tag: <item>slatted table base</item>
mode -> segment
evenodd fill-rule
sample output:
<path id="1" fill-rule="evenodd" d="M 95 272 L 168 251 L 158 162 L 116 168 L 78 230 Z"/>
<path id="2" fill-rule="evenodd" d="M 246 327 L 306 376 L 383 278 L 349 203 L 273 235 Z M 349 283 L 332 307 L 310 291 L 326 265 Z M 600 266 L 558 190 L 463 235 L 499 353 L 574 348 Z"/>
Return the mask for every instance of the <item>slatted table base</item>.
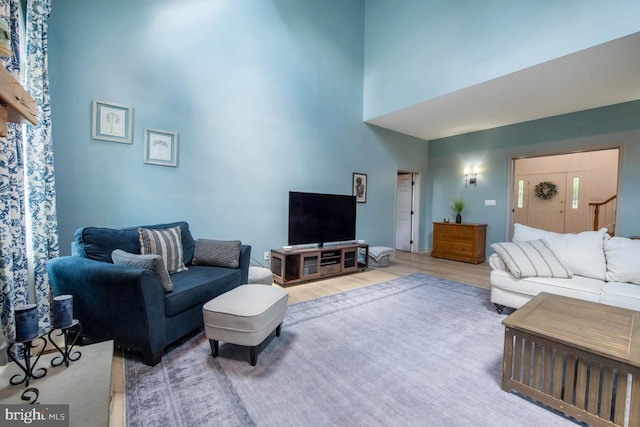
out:
<path id="1" fill-rule="evenodd" d="M 506 391 L 514 391 L 531 398 L 574 418 L 594 426 L 623 426 L 628 418 L 628 427 L 640 427 L 640 369 L 636 367 L 581 350 L 570 346 L 511 328 L 506 326 L 504 347 L 502 389 Z"/>

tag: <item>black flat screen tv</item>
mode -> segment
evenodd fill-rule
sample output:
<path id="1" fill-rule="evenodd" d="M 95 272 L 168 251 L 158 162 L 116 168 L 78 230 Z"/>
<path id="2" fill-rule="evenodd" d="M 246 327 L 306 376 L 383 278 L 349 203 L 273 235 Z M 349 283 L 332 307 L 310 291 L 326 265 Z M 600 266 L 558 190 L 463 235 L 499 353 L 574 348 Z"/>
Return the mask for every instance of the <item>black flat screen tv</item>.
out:
<path id="1" fill-rule="evenodd" d="M 298 192 L 291 191 L 289 197 L 288 245 L 310 244 L 317 243 L 320 248 L 326 243 L 354 240 L 356 235 L 356 196 Z"/>

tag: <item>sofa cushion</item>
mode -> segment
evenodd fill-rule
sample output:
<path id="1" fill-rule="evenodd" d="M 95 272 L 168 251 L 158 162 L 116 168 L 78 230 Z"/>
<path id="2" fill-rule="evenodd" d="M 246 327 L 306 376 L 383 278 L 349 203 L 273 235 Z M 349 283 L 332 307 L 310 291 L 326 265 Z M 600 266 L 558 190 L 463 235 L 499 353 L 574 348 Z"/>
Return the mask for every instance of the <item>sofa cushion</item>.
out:
<path id="1" fill-rule="evenodd" d="M 194 265 L 214 266 L 238 269 L 241 243 L 239 240 L 231 241 L 227 241 L 203 239 L 197 239 L 195 248 L 193 262 Z"/>
<path id="2" fill-rule="evenodd" d="M 97 227 L 86 227 L 78 228 L 75 233 L 74 252 L 83 257 L 103 262 L 112 263 L 111 253 L 116 249 L 121 249 L 129 253 L 140 254 L 140 246 L 138 232 L 138 226 L 117 229 Z M 195 242 L 190 232 L 188 222 L 177 222 L 164 224 L 146 225 L 141 227 L 151 229 L 164 229 L 179 226 L 181 230 L 181 234 L 183 250 L 184 264 L 189 265 L 193 258 L 195 246 Z"/>
<path id="3" fill-rule="evenodd" d="M 597 231 L 587 231 L 575 234 L 568 233 L 564 234 L 550 232 L 518 224 L 514 224 L 513 242 L 541 239 L 546 240 L 560 261 L 575 274 L 605 281 L 606 263 L 604 252 L 604 241 L 608 238 L 607 229 L 603 228 Z"/>
<path id="4" fill-rule="evenodd" d="M 112 259 L 114 264 L 149 270 L 158 278 L 162 285 L 165 292 L 171 292 L 173 289 L 173 284 L 161 256 L 152 254 L 146 255 L 129 253 L 116 248 L 112 253 Z"/>
<path id="5" fill-rule="evenodd" d="M 501 242 L 492 244 L 491 248 L 495 250 L 504 260 L 513 276 L 517 278 L 534 277 L 546 277 L 569 278 L 573 277 L 571 270 L 564 266 L 545 241 L 540 239 L 521 242 Z"/>
<path id="6" fill-rule="evenodd" d="M 605 282 L 602 287 L 602 291 L 600 299 L 601 303 L 620 307 L 636 311 L 640 311 L 640 286 L 628 283 L 614 282 Z"/>
<path id="7" fill-rule="evenodd" d="M 142 228 L 138 228 L 138 232 L 140 241 L 140 252 L 143 254 L 155 254 L 161 256 L 169 273 L 175 273 L 184 271 L 188 268 L 184 265 L 183 256 L 183 252 L 180 227 L 172 227 L 172 228 L 157 230 Z"/>
<path id="8" fill-rule="evenodd" d="M 606 280 L 617 282 L 627 282 L 636 284 L 640 284 L 640 241 L 622 237 L 613 237 L 604 242 L 604 249 L 607 265 Z"/>
<path id="9" fill-rule="evenodd" d="M 591 278 L 575 275 L 571 279 L 531 277 L 530 278 L 518 279 L 508 272 L 497 270 L 492 270 L 490 274 L 490 281 L 492 289 L 498 288 L 508 292 L 531 296 L 537 296 L 540 292 L 544 292 L 576 298 L 588 301 L 599 302 L 603 281 Z"/>
<path id="10" fill-rule="evenodd" d="M 165 294 L 165 316 L 173 316 L 197 305 L 201 306 L 211 299 L 240 285 L 241 271 L 238 269 L 231 269 L 220 267 L 198 266 L 191 266 L 188 270 L 172 275 L 172 281 L 174 285 L 174 291 L 170 293 Z"/>

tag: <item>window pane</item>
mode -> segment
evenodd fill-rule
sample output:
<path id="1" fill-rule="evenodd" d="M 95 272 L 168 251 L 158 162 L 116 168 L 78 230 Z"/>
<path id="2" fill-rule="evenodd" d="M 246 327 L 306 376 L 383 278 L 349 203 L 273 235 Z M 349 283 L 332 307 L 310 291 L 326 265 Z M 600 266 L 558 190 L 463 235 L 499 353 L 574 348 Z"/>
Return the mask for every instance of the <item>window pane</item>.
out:
<path id="1" fill-rule="evenodd" d="M 517 207 L 519 208 L 523 208 L 524 185 L 524 180 L 519 180 L 518 185 L 518 196 Z"/>
<path id="2" fill-rule="evenodd" d="M 578 209 L 578 205 L 579 187 L 579 177 L 574 177 L 573 180 L 572 202 L 572 209 Z"/>

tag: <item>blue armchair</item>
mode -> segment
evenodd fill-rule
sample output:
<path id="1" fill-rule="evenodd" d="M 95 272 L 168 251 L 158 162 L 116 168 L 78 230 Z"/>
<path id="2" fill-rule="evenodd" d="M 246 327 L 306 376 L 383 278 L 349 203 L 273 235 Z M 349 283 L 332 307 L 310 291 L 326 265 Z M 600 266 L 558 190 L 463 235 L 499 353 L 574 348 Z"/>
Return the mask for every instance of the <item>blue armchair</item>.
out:
<path id="1" fill-rule="evenodd" d="M 140 253 L 137 227 L 114 229 L 87 227 L 76 230 L 73 255 L 55 258 L 46 264 L 54 295 L 73 294 L 74 317 L 81 322 L 83 337 L 93 341 L 114 340 L 116 345 L 131 350 L 141 352 L 145 363 L 152 366 L 160 362 L 166 346 L 195 330 L 203 328 L 202 306 L 211 299 L 248 281 L 251 246 L 245 245 L 240 246 L 239 263 L 237 268 L 220 267 L 203 265 L 193 265 L 195 243 L 186 221 L 142 227 L 153 229 L 163 229 L 180 226 L 184 263 L 189 270 L 170 275 L 174 290 L 166 293 L 157 275 L 150 270 L 113 264 L 110 254 L 116 249 L 136 254 Z"/>

